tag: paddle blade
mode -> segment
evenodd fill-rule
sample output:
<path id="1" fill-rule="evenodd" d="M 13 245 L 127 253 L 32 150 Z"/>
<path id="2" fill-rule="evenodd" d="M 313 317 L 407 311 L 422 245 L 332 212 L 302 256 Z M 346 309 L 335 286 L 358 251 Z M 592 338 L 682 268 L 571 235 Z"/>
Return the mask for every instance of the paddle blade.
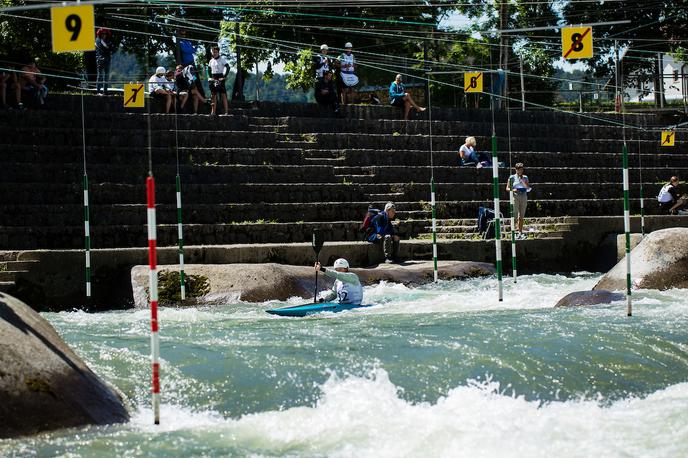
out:
<path id="1" fill-rule="evenodd" d="M 320 232 L 321 231 L 317 229 L 313 231 L 312 238 L 312 247 L 317 256 L 321 250 L 324 244 L 324 235 Z"/>

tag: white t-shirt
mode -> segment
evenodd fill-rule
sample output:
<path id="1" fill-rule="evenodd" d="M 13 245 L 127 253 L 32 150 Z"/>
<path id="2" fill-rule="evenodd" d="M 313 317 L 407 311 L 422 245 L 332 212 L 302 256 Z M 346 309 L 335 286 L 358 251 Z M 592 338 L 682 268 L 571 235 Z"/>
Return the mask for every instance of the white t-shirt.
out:
<path id="1" fill-rule="evenodd" d="M 345 73 L 354 73 L 354 66 L 355 62 L 353 54 L 342 53 L 339 58 L 341 65 L 341 71 Z"/>
<path id="2" fill-rule="evenodd" d="M 158 76 L 157 74 L 153 74 L 149 80 L 149 93 L 153 93 L 158 89 L 170 89 L 169 85 L 174 83 L 167 80 L 166 76 Z"/>
<path id="3" fill-rule="evenodd" d="M 659 203 L 668 203 L 673 201 L 673 197 L 671 193 L 668 191 L 674 186 L 670 183 L 668 183 L 663 186 L 657 198 Z"/>
<path id="4" fill-rule="evenodd" d="M 223 56 L 217 58 L 212 58 L 209 63 L 210 71 L 211 69 L 211 74 L 221 74 L 226 76 L 226 67 L 228 64 L 226 60 Z"/>
<path id="5" fill-rule="evenodd" d="M 323 65 L 319 66 L 321 67 L 316 69 L 316 77 L 318 78 L 322 78 L 325 72 L 329 70 L 328 60 L 327 56 L 323 55 L 319 56 L 319 63 Z"/>
<path id="6" fill-rule="evenodd" d="M 527 191 L 528 187 L 527 182 L 528 184 L 528 178 L 526 175 L 522 175 L 520 178 L 518 174 L 514 174 L 510 176 L 511 184 L 511 189 L 517 190 L 523 193 Z"/>
<path id="7" fill-rule="evenodd" d="M 362 301 L 362 294 L 363 296 L 362 285 L 359 283 L 356 284 L 346 283 L 339 280 L 335 280 L 335 285 L 337 294 L 337 298 L 339 303 L 360 305 Z"/>

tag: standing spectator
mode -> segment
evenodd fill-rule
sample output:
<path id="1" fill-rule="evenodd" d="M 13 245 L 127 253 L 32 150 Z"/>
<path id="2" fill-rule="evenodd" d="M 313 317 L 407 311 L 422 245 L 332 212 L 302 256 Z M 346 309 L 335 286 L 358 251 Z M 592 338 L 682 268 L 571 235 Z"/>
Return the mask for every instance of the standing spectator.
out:
<path id="1" fill-rule="evenodd" d="M 359 80 L 355 73 L 356 67 L 354 55 L 352 53 L 352 44 L 348 41 L 345 45 L 345 52 L 340 55 L 338 59 L 338 64 L 340 71 L 340 76 L 339 80 L 340 84 L 341 100 L 342 105 L 346 105 L 348 103 L 353 103 L 354 91 L 354 87 L 358 84 Z"/>
<path id="2" fill-rule="evenodd" d="M 408 120 L 410 111 L 412 107 L 421 112 L 425 111 L 426 109 L 417 105 L 413 99 L 410 93 L 406 92 L 402 80 L 402 74 L 397 74 L 394 82 L 391 83 L 389 90 L 390 103 L 391 105 L 404 108 L 404 119 Z"/>
<path id="3" fill-rule="evenodd" d="M 98 95 L 103 95 L 107 94 L 111 60 L 112 55 L 114 51 L 112 42 L 111 41 L 111 33 L 109 29 L 105 28 L 99 28 L 96 33 L 95 47 L 97 72 L 96 87 L 96 91 Z"/>
<path id="4" fill-rule="evenodd" d="M 384 211 L 379 213 L 372 219 L 370 224 L 373 230 L 371 232 L 367 240 L 370 243 L 378 243 L 382 242 L 383 246 L 383 251 L 386 263 L 392 263 L 397 261 L 398 257 L 400 238 L 395 232 L 392 221 L 395 217 L 395 207 L 392 202 L 388 202 L 384 207 Z"/>
<path id="5" fill-rule="evenodd" d="M 224 57 L 220 55 L 220 50 L 219 46 L 212 46 L 212 58 L 208 65 L 209 72 L 208 79 L 211 92 L 211 115 L 217 115 L 217 98 L 221 97 L 225 115 L 228 115 L 228 102 L 226 89 L 225 85 L 227 76 L 230 68 L 228 63 Z"/>
<path id="6" fill-rule="evenodd" d="M 43 106 L 45 102 L 48 93 L 48 89 L 46 85 L 46 78 L 40 74 L 40 70 L 34 60 L 32 62 L 23 67 L 17 78 L 16 90 L 17 94 L 16 96 L 18 107 L 22 109 L 21 97 L 21 93 L 24 92 L 31 105 L 36 106 Z"/>
<path id="7" fill-rule="evenodd" d="M 326 70 L 323 75 L 323 78 L 317 81 L 315 85 L 315 98 L 319 105 L 332 107 L 336 115 L 339 113 L 339 106 L 338 99 L 334 83 L 332 79 L 332 70 Z"/>
<path id="8" fill-rule="evenodd" d="M 324 77 L 325 72 L 330 71 L 332 67 L 332 63 L 328 55 L 328 48 L 327 44 L 322 44 L 320 48 L 321 54 L 314 57 L 315 62 L 316 78 L 321 81 Z"/>
<path id="9" fill-rule="evenodd" d="M 174 74 L 175 84 L 175 88 L 180 100 L 180 108 L 182 112 L 190 96 L 192 100 L 193 106 L 193 113 L 197 115 L 199 103 L 203 101 L 203 96 L 199 93 L 195 83 L 197 76 L 194 66 L 187 66 L 185 69 L 182 65 L 178 65 Z"/>
<path id="10" fill-rule="evenodd" d="M 206 95 L 196 68 L 195 61 L 196 46 L 191 40 L 187 39 L 187 35 L 185 30 L 182 29 L 177 32 L 175 54 L 177 64 L 182 64 L 185 70 L 188 67 L 192 67 L 196 75 L 194 82 L 198 91 L 204 100 L 205 100 Z"/>
<path id="11" fill-rule="evenodd" d="M 174 96 L 174 91 L 170 89 L 170 81 L 165 77 L 166 69 L 161 66 L 156 69 L 156 73 L 149 78 L 149 92 L 151 97 L 163 99 L 165 100 L 165 113 L 170 113 Z"/>
<path id="12" fill-rule="evenodd" d="M 517 239 L 524 239 L 523 228 L 524 220 L 527 204 L 527 193 L 531 189 L 528 178 L 524 173 L 524 165 L 521 163 L 517 163 L 514 168 L 515 169 L 515 173 L 509 177 L 506 187 L 506 191 L 514 193 L 514 204 L 518 217 L 518 232 Z"/>
<path id="13" fill-rule="evenodd" d="M 672 176 L 669 183 L 665 184 L 661 189 L 657 198 L 661 209 L 668 209 L 669 214 L 675 215 L 678 211 L 680 212 L 688 203 L 688 198 L 679 192 L 679 186 L 680 182 L 678 176 Z"/>

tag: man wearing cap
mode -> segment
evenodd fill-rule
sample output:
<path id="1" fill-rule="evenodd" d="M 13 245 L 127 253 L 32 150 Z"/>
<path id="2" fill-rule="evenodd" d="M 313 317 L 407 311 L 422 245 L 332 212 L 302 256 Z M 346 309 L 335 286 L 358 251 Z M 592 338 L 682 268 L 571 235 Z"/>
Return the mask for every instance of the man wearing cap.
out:
<path id="1" fill-rule="evenodd" d="M 165 99 L 166 109 L 165 113 L 170 113 L 174 94 L 173 85 L 166 77 L 166 71 L 165 67 L 159 66 L 156 70 L 155 74 L 150 77 L 149 82 L 149 92 L 152 97 L 163 98 Z"/>
<path id="2" fill-rule="evenodd" d="M 397 261 L 399 248 L 400 238 L 395 232 L 392 222 L 395 216 L 395 207 L 392 202 L 388 202 L 385 206 L 383 212 L 381 212 L 372 219 L 371 224 L 373 230 L 367 240 L 369 243 L 383 243 L 383 250 L 385 258 L 385 262 L 390 263 Z"/>
<path id="3" fill-rule="evenodd" d="M 332 77 L 332 71 L 328 69 L 324 72 L 323 77 L 316 82 L 314 92 L 317 103 L 323 106 L 328 106 L 332 108 L 336 114 L 339 113 L 339 105 L 335 87 Z"/>
<path id="4" fill-rule="evenodd" d="M 336 299 L 339 304 L 346 304 L 361 305 L 363 294 L 362 286 L 358 277 L 355 273 L 349 271 L 349 264 L 347 260 L 343 258 L 338 258 L 334 264 L 334 270 L 322 267 L 319 262 L 315 262 L 315 270 L 322 272 L 327 276 L 335 279 L 332 289 L 326 292 L 322 292 L 320 298 L 320 302 L 329 302 Z"/>
<path id="5" fill-rule="evenodd" d="M 331 61 L 328 55 L 328 51 L 329 49 L 327 44 L 322 44 L 320 47 L 321 54 L 314 57 L 315 65 L 316 77 L 319 81 L 323 79 L 325 73 L 331 69 L 332 65 Z"/>
<path id="6" fill-rule="evenodd" d="M 354 73 L 356 68 L 355 61 L 352 51 L 352 43 L 348 41 L 345 45 L 345 52 L 340 55 L 338 59 L 338 66 L 340 70 L 340 76 L 339 80 L 340 84 L 341 101 L 342 105 L 353 102 L 354 88 L 358 83 L 358 78 Z"/>

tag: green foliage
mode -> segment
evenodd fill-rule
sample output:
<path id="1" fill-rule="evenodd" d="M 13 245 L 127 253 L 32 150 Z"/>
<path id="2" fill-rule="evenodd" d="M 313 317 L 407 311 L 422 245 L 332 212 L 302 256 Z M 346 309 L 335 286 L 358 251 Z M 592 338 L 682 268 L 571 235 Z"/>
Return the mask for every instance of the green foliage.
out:
<path id="1" fill-rule="evenodd" d="M 285 66 L 285 71 L 288 73 L 286 79 L 287 83 L 286 88 L 293 90 L 300 89 L 305 92 L 312 88 L 315 83 L 315 72 L 313 66 L 313 52 L 309 49 L 303 49 L 298 52 L 296 61 L 287 62 Z"/>
<path id="2" fill-rule="evenodd" d="M 177 271 L 160 271 L 158 274 L 158 293 L 160 305 L 174 305 L 181 303 L 180 278 L 180 273 Z M 186 297 L 191 298 L 202 297 L 210 292 L 210 284 L 207 277 L 199 275 L 189 275 L 185 275 Z"/>

